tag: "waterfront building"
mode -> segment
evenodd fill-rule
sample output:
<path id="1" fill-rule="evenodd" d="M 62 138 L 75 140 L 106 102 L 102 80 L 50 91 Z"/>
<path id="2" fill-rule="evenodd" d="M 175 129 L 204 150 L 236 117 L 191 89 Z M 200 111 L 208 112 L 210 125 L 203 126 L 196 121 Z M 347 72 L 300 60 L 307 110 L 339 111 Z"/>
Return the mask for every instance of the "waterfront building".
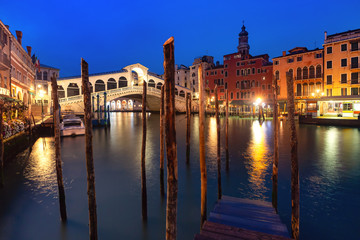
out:
<path id="1" fill-rule="evenodd" d="M 215 67 L 211 67 L 206 70 L 206 86 L 209 91 L 209 96 L 208 101 L 212 104 L 214 97 L 214 89 L 215 85 L 218 85 L 218 97 L 221 101 L 226 99 L 225 91 L 227 88 L 228 92 L 229 102 L 231 106 L 236 107 L 243 113 L 254 113 L 256 105 L 261 101 L 262 107 L 270 108 L 272 101 L 272 62 L 270 62 L 268 54 L 253 56 L 249 53 L 250 47 L 248 40 L 248 34 L 244 25 L 239 35 L 239 43 L 237 48 L 237 52 L 225 55 L 224 56 L 224 65 L 217 64 Z"/>
<path id="2" fill-rule="evenodd" d="M 10 57 L 11 69 L 10 73 L 11 85 L 10 96 L 21 101 L 26 105 L 32 102 L 32 100 L 35 95 L 35 85 L 34 87 L 35 79 L 35 67 L 32 61 L 31 56 L 31 47 L 27 45 L 27 53 L 22 46 L 22 37 L 23 35 L 21 31 L 16 31 L 17 37 L 10 35 Z"/>
<path id="3" fill-rule="evenodd" d="M 199 97 L 199 81 L 198 70 L 200 65 L 201 65 L 203 70 L 214 67 L 214 58 L 211 56 L 203 55 L 205 56 L 195 58 L 193 63 L 192 66 L 188 67 L 190 68 L 190 77 L 191 81 L 190 84 L 190 88 L 192 91 L 193 97 L 194 99 L 198 99 Z"/>
<path id="4" fill-rule="evenodd" d="M 10 60 L 10 39 L 11 33 L 8 28 L 8 26 L 5 26 L 0 20 L 0 96 L 7 97 L 11 96 L 10 95 L 10 71 L 11 67 Z"/>
<path id="5" fill-rule="evenodd" d="M 329 35 L 325 31 L 324 50 L 324 67 L 325 97 L 320 100 L 318 114 L 323 115 L 327 115 L 349 117 L 355 117 L 359 116 L 360 110 L 360 66 L 359 62 L 360 54 L 360 29 L 356 29 L 340 33 Z"/>
<path id="6" fill-rule="evenodd" d="M 181 64 L 179 67 L 179 65 L 175 65 L 175 82 L 176 84 L 181 86 L 187 88 L 191 86 L 190 75 L 190 68 L 186 67 L 186 66 Z"/>
<path id="7" fill-rule="evenodd" d="M 273 71 L 274 77 L 278 82 L 278 97 L 280 112 L 286 112 L 287 92 L 287 86 L 286 73 L 290 72 L 293 77 L 295 104 L 295 111 L 300 113 L 311 112 L 317 112 L 316 105 L 317 99 L 324 94 L 323 73 L 323 49 L 318 49 L 309 50 L 305 47 L 295 47 L 287 52 L 283 50 L 282 56 L 273 58 Z"/>
<path id="8" fill-rule="evenodd" d="M 35 85 L 36 95 L 32 105 L 32 110 L 34 114 L 35 115 L 39 115 L 40 112 L 46 113 L 45 114 L 50 112 L 51 94 L 51 75 L 52 77 L 54 73 L 57 78 L 59 77 L 59 69 L 44 64 L 40 64 L 40 71 L 37 71 L 36 74 Z"/>

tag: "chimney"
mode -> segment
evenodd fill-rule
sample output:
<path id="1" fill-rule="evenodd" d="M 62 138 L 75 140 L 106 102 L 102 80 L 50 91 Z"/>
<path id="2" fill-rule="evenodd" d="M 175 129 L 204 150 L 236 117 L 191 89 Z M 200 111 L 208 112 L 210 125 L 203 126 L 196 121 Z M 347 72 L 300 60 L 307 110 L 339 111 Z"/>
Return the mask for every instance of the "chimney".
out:
<path id="1" fill-rule="evenodd" d="M 286 51 L 283 51 L 282 54 L 282 56 L 286 56 Z"/>
<path id="2" fill-rule="evenodd" d="M 22 44 L 22 32 L 17 30 L 16 31 L 17 39 L 20 44 L 21 46 Z"/>
<path id="3" fill-rule="evenodd" d="M 27 51 L 29 56 L 31 57 L 32 46 L 31 48 L 31 46 L 27 46 Z"/>
<path id="4" fill-rule="evenodd" d="M 327 31 L 324 32 L 325 38 L 326 41 L 327 39 Z"/>

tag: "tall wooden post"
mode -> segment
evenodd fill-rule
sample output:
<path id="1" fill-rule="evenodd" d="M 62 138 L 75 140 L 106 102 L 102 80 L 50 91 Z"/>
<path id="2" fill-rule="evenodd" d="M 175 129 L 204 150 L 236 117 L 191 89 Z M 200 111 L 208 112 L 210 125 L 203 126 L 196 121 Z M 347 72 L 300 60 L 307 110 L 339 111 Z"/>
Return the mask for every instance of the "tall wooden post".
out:
<path id="1" fill-rule="evenodd" d="M 98 123 L 100 123 L 100 102 L 99 98 L 100 98 L 99 94 L 97 94 L 97 113 Z"/>
<path id="2" fill-rule="evenodd" d="M 205 118 L 205 85 L 203 75 L 203 69 L 201 64 L 198 69 L 199 83 L 199 148 L 200 162 L 201 184 L 201 220 L 200 225 L 201 223 L 201 229 L 207 218 L 207 172 L 206 168 L 205 149 L 205 136 L 204 132 Z"/>
<path id="3" fill-rule="evenodd" d="M 274 134 L 274 155 L 273 162 L 272 183 L 272 204 L 276 212 L 278 212 L 277 204 L 278 190 L 278 169 L 279 151 L 278 147 L 279 139 L 279 131 L 278 114 L 277 91 L 278 87 L 276 78 L 274 76 L 273 79 L 273 114 Z"/>
<path id="4" fill-rule="evenodd" d="M 222 194 L 221 181 L 221 168 L 220 149 L 220 125 L 219 110 L 219 106 L 217 89 L 217 85 L 216 85 L 214 90 L 215 94 L 215 106 L 216 116 L 217 134 L 217 164 L 218 182 L 218 199 L 221 199 Z"/>
<path id="5" fill-rule="evenodd" d="M 0 188 L 4 187 L 4 151 L 3 134 L 3 114 L 4 104 L 3 100 L 0 100 Z"/>
<path id="6" fill-rule="evenodd" d="M 294 108 L 294 95 L 293 82 L 293 78 L 291 73 L 287 72 L 286 76 L 287 80 L 287 88 L 288 98 L 287 96 L 288 104 L 288 117 L 290 124 L 290 135 L 291 157 L 291 199 L 292 213 L 291 220 L 292 238 L 299 239 L 299 169 L 298 165 L 297 144 L 297 136 L 294 118 L 295 113 Z"/>
<path id="7" fill-rule="evenodd" d="M 186 94 L 186 114 L 187 118 L 186 139 L 186 163 L 189 164 L 190 160 L 190 139 L 191 135 L 190 130 L 191 110 L 191 103 L 190 94 Z"/>
<path id="8" fill-rule="evenodd" d="M 142 108 L 142 119 L 143 135 L 142 139 L 141 160 L 141 180 L 142 200 L 142 216 L 143 220 L 147 220 L 147 200 L 146 179 L 145 159 L 146 141 L 146 105 L 147 85 L 145 81 L 143 83 Z"/>
<path id="9" fill-rule="evenodd" d="M 166 219 L 166 239 L 169 240 L 176 239 L 176 235 L 177 229 L 176 225 L 177 219 L 177 204 L 178 182 L 178 172 L 177 149 L 176 139 L 175 118 L 175 73 L 174 50 L 174 38 L 170 37 L 164 44 L 164 70 L 165 92 L 165 117 L 166 125 L 165 123 L 166 142 L 167 164 L 167 196 Z"/>
<path id="10" fill-rule="evenodd" d="M 226 159 L 226 169 L 229 170 L 229 159 L 228 142 L 228 136 L 229 120 L 228 121 L 229 113 L 229 107 L 228 94 L 228 90 L 226 90 L 226 119 L 225 132 L 226 136 L 225 141 Z"/>
<path id="11" fill-rule="evenodd" d="M 162 86 L 161 89 L 161 93 L 160 112 L 160 188 L 161 196 L 164 196 L 165 191 L 164 190 L 164 86 Z"/>
<path id="12" fill-rule="evenodd" d="M 66 206 L 65 197 L 65 193 L 63 181 L 62 170 L 61 152 L 60 149 L 60 125 L 59 112 L 58 91 L 57 93 L 58 87 L 56 77 L 54 72 L 51 78 L 52 85 L 53 107 L 54 130 L 55 150 L 56 171 L 57 175 L 57 181 L 58 185 L 59 197 L 60 211 L 61 219 L 64 223 L 67 219 Z"/>
<path id="13" fill-rule="evenodd" d="M 91 107 L 91 103 L 90 86 L 88 72 L 88 63 L 83 59 L 81 59 L 82 83 L 84 103 L 84 107 L 85 135 L 85 144 L 86 156 L 87 178 L 87 191 L 88 195 L 89 217 L 89 234 L 91 240 L 98 240 L 97 227 L 97 217 L 96 202 L 95 181 L 95 177 L 93 157 L 92 138 L 92 130 Z"/>

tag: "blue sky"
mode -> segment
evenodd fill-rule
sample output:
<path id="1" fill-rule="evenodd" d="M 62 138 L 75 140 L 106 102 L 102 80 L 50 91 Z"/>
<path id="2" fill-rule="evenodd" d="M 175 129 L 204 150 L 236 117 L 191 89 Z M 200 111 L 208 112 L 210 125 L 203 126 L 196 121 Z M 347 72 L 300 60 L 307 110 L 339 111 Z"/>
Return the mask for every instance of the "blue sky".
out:
<path id="1" fill-rule="evenodd" d="M 30 1 L 18 0 L 8 1 L 0 0 L 0 18 L 3 23 L 10 26 L 11 33 L 15 34 L 15 30 L 23 30 L 23 48 L 30 44 L 42 63 L 59 68 L 62 77 L 80 74 L 80 60 L 82 56 L 89 64 L 90 73 L 118 70 L 130 64 L 141 63 L 154 72 L 163 74 L 163 53 L 162 44 L 172 35 L 175 39 L 175 63 L 190 66 L 196 56 L 210 55 L 221 62 L 223 55 L 235 52 L 243 19 L 249 33 L 250 54 L 254 55 L 268 53 L 271 58 L 281 55 L 282 51 L 298 46 L 304 46 L 310 49 L 322 46 L 325 31 L 331 34 L 360 28 L 360 0 L 344 1 L 312 1 L 306 0 L 276 1 L 208 0 L 186 1 L 100 1 L 86 0 L 76 1 L 34 0 Z"/>

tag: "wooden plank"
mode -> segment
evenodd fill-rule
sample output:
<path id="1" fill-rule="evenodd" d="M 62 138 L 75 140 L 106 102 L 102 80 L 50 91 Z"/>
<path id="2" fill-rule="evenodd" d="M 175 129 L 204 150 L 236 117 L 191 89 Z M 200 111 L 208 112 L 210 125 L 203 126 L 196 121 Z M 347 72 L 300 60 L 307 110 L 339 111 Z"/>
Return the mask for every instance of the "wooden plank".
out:
<path id="1" fill-rule="evenodd" d="M 217 204 L 222 205 L 230 206 L 232 207 L 246 209 L 250 209 L 256 211 L 261 211 L 276 214 L 275 210 L 272 208 L 255 205 L 247 204 L 238 203 L 224 200 L 222 200 L 217 203 Z"/>
<path id="2" fill-rule="evenodd" d="M 225 225 L 217 223 L 215 223 L 207 221 L 204 225 L 203 230 L 203 231 L 214 232 L 225 235 L 236 237 L 243 239 L 250 239 L 248 240 L 256 239 L 260 239 L 264 240 L 271 239 L 286 240 L 290 240 L 290 238 L 265 233 L 239 228 Z"/>
<path id="3" fill-rule="evenodd" d="M 257 211 L 257 212 L 246 210 L 248 209 L 241 209 L 233 207 L 216 205 L 213 211 L 212 212 L 216 213 L 220 213 L 226 215 L 241 217 L 248 219 L 254 219 L 256 218 L 260 220 L 266 220 L 281 223 L 280 217 L 278 215 L 266 212 L 260 211 L 262 212 Z"/>
<path id="4" fill-rule="evenodd" d="M 222 198 L 224 200 L 237 202 L 242 203 L 255 205 L 259 205 L 268 207 L 272 207 L 272 203 L 260 200 L 247 199 L 243 198 L 238 198 L 224 195 Z"/>
<path id="5" fill-rule="evenodd" d="M 236 227 L 243 228 L 251 230 L 263 232 L 276 235 L 284 236 L 288 237 L 288 233 L 287 229 L 285 225 L 278 224 L 274 224 L 270 222 L 265 223 L 260 221 L 245 219 L 244 219 L 237 217 L 229 216 L 221 214 L 213 213 L 211 211 L 209 221 L 228 225 Z"/>

